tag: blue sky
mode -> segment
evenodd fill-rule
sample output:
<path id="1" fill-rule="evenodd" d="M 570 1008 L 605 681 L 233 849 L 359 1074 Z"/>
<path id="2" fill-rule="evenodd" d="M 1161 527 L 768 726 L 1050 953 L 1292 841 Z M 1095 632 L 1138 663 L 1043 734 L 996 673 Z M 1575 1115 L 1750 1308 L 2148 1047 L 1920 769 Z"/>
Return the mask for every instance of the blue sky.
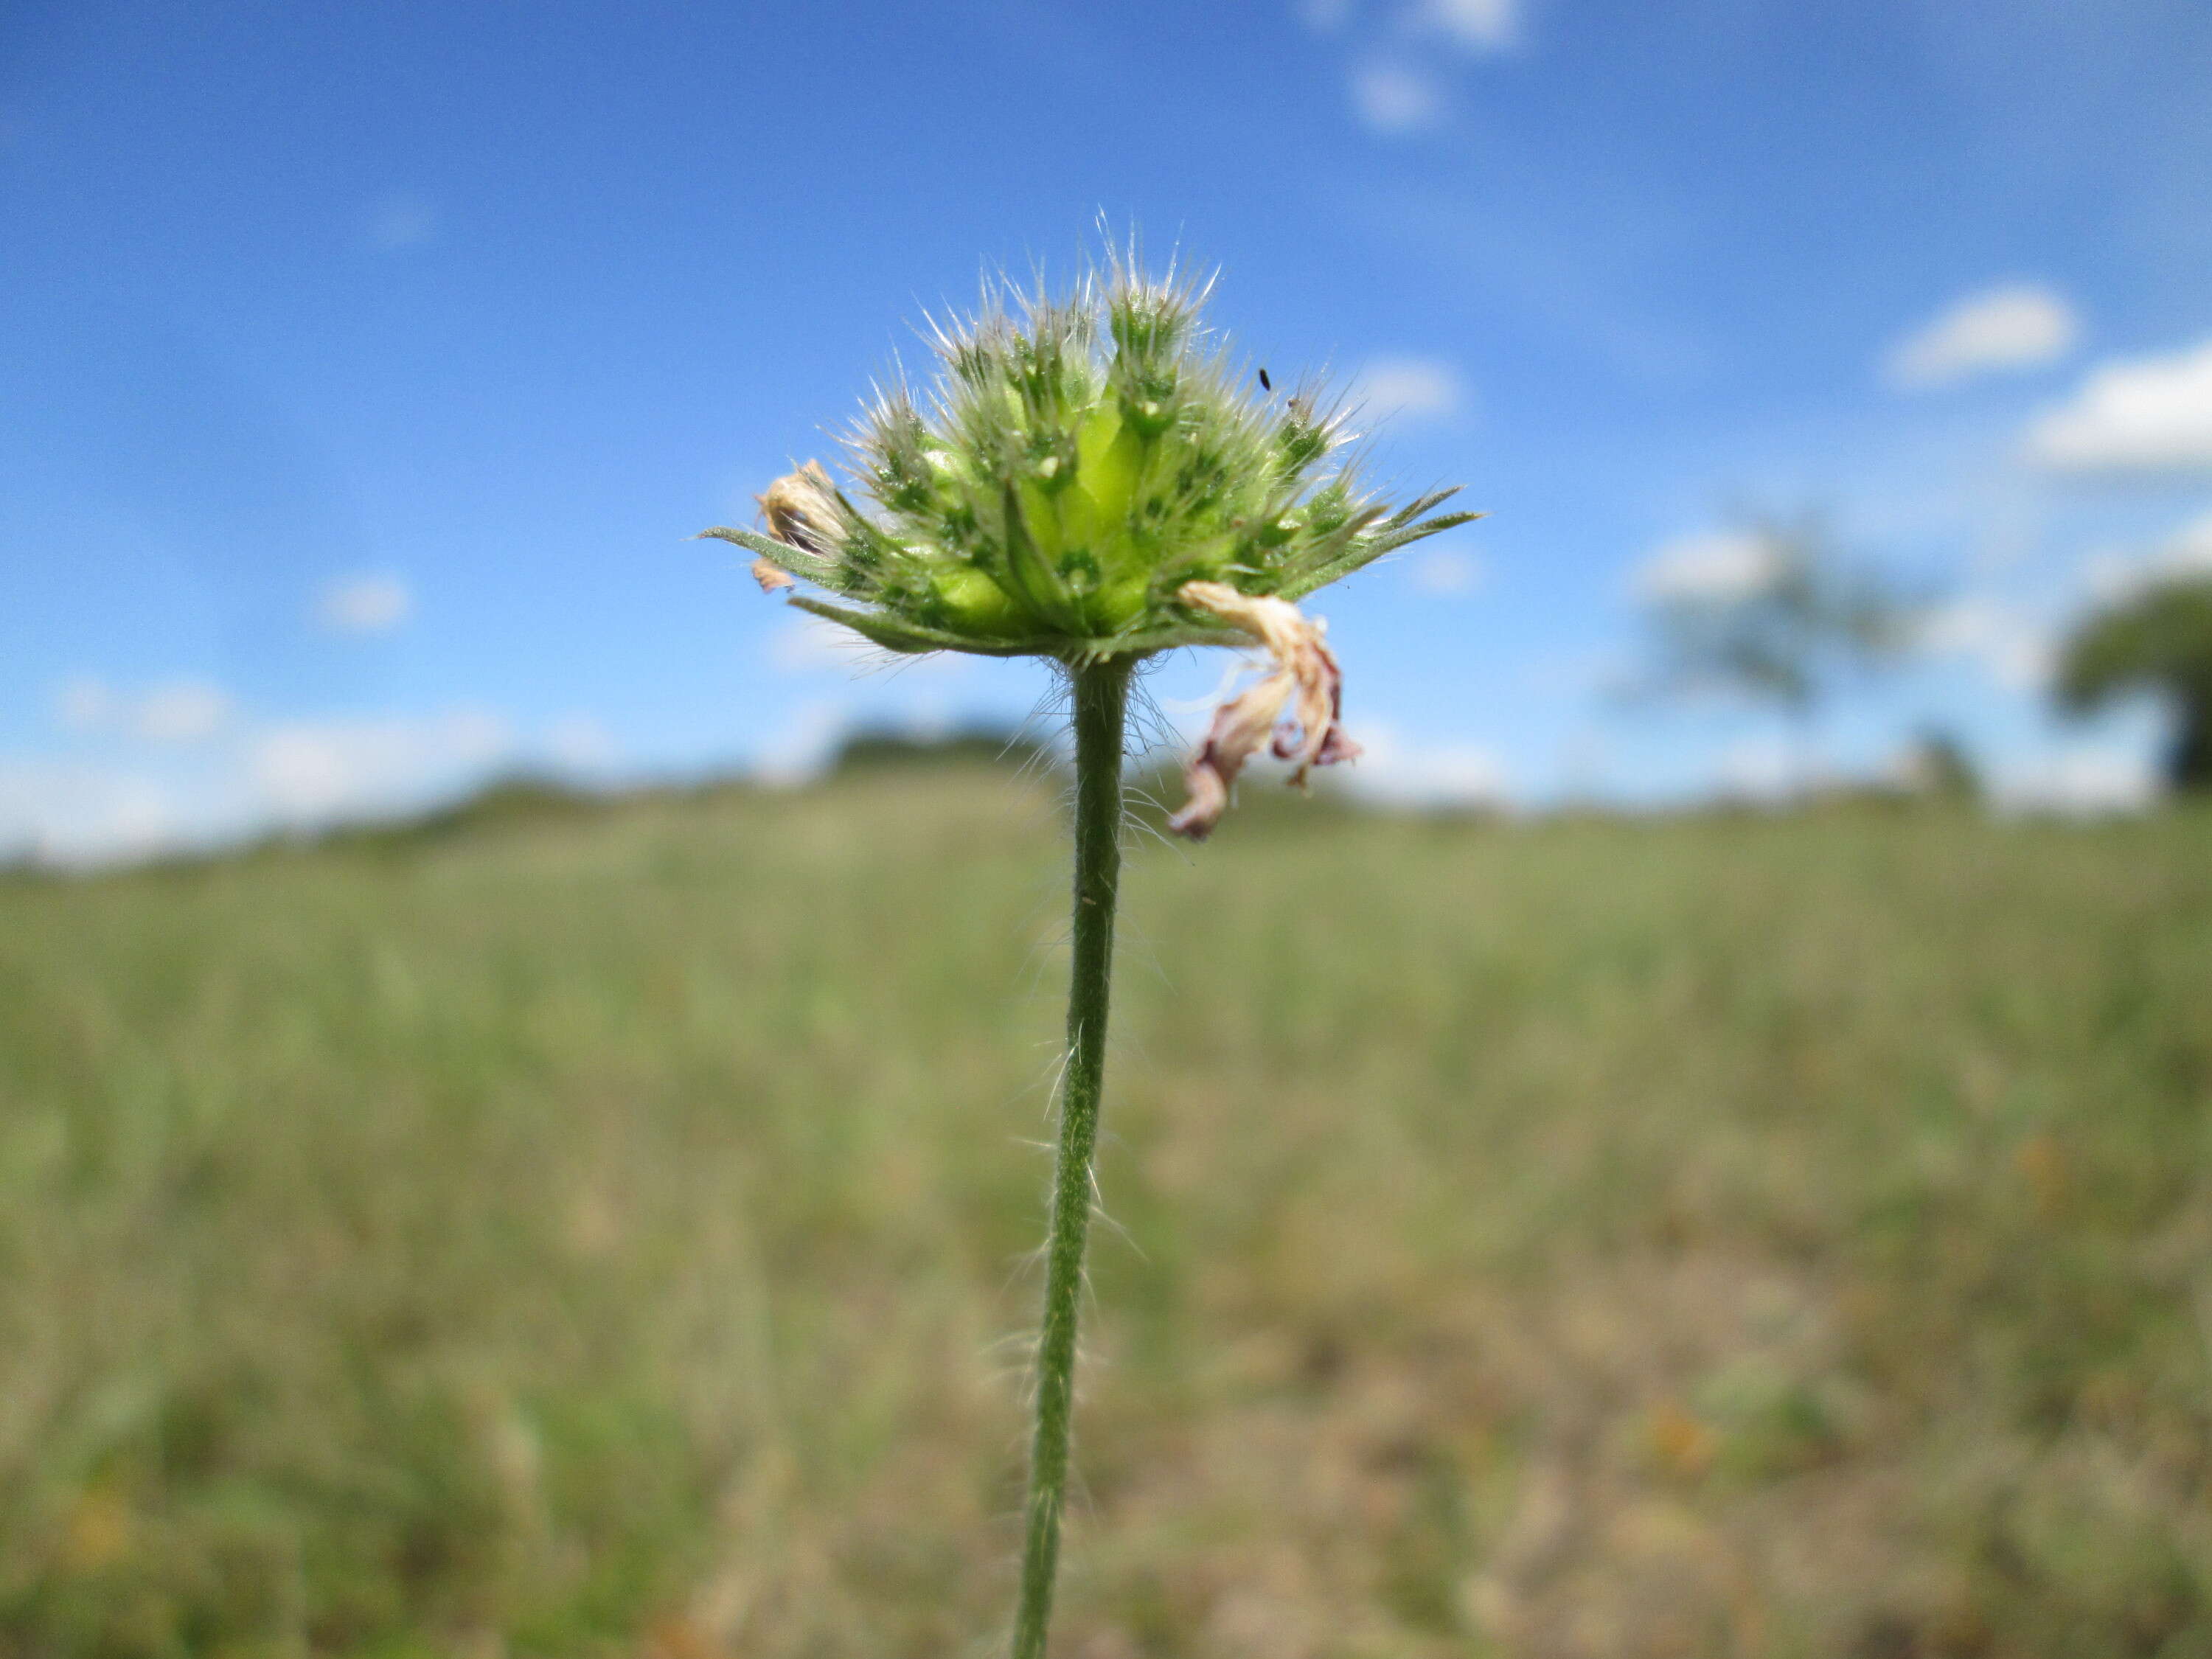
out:
<path id="1" fill-rule="evenodd" d="M 852 722 L 1020 716 L 1043 689 L 1034 665 L 964 660 L 870 670 L 756 592 L 731 549 L 686 539 L 827 441 L 927 310 L 964 305 L 984 264 L 1067 268 L 1105 219 L 1220 272 L 1215 319 L 1279 376 L 1328 363 L 1363 388 L 1385 477 L 1458 483 L 1492 517 L 1324 595 L 1369 789 L 1394 796 L 1661 799 L 1778 776 L 1777 722 L 1755 709 L 1625 705 L 1648 594 L 1738 580 L 1743 514 L 1824 507 L 1850 550 L 1943 595 L 1918 662 L 1826 714 L 1821 763 L 1866 773 L 1931 720 L 1963 734 L 2014 797 L 2116 801 L 2140 794 L 2157 731 L 2148 710 L 2077 726 L 2049 717 L 2040 687 L 2057 629 L 2150 571 L 2212 565 L 2212 26 L 2202 4 L 1415 0 L 1265 4 L 313 5 L 19 1 L 0 17 L 0 850 L 86 859 L 403 805 L 525 763 L 609 780 L 748 766 L 797 774 Z M 1224 662 L 1172 663 L 1155 687 L 1175 719 L 1198 723 Z"/>

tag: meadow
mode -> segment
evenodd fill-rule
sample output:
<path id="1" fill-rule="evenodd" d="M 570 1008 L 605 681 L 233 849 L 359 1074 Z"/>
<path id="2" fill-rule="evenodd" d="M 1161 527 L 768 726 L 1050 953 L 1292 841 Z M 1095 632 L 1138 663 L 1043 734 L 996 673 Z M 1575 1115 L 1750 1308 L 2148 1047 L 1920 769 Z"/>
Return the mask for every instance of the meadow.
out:
<path id="1" fill-rule="evenodd" d="M 1055 1650 L 1073 1659 L 1641 1659 L 1647 1655 L 1949 1659 L 2212 1655 L 2212 820 L 2203 810 L 2090 826 L 2002 822 L 1942 806 L 1527 822 L 1385 817 L 1258 801 L 1259 786 L 1205 849 L 1139 846 L 1128 882 L 1078 1455 L 1082 1475 Z M 1008 1608 L 1060 981 L 1064 846 L 1049 781 L 953 765 L 867 769 L 795 793 L 721 788 L 580 810 L 481 810 L 437 826 L 89 878 L 0 878 L 0 1654 L 10 1659 L 337 1655 L 927 1659 L 986 1653 Z"/>

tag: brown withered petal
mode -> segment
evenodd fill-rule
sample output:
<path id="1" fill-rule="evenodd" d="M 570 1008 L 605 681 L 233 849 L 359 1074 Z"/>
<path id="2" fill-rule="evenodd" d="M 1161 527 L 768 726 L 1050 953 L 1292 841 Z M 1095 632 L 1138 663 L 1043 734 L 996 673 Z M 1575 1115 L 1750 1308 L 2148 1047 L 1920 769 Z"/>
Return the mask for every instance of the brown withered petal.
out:
<path id="1" fill-rule="evenodd" d="M 793 588 L 797 585 L 791 576 L 763 557 L 756 559 L 750 568 L 750 573 L 763 593 L 772 593 L 781 589 Z"/>
<path id="2" fill-rule="evenodd" d="M 1185 781 L 1192 799 L 1168 821 L 1170 830 L 1200 841 L 1211 832 L 1228 803 L 1229 792 L 1246 760 L 1267 743 L 1291 689 L 1290 677 L 1278 671 L 1218 708 L 1206 738 L 1186 769 Z"/>
<path id="3" fill-rule="evenodd" d="M 828 556 L 833 553 L 837 515 L 833 482 L 819 461 L 810 459 L 792 473 L 775 479 L 757 500 L 773 537 L 809 552 Z"/>
<path id="4" fill-rule="evenodd" d="M 1364 747 L 1343 732 L 1340 726 L 1332 725 L 1313 763 L 1318 767 L 1355 760 L 1364 752 Z"/>
<path id="5" fill-rule="evenodd" d="M 1185 781 L 1189 799 L 1166 823 L 1170 831 L 1195 841 L 1203 841 L 1210 834 L 1229 804 L 1229 787 L 1219 768 L 1212 762 L 1210 741 L 1186 769 Z"/>
<path id="6" fill-rule="evenodd" d="M 1218 710 L 1205 741 L 1185 770 L 1190 800 L 1168 823 L 1172 831 L 1200 840 L 1211 831 L 1225 809 L 1231 787 L 1246 761 L 1265 744 L 1277 757 L 1297 762 L 1290 782 L 1303 785 L 1310 768 L 1354 758 L 1360 750 L 1340 730 L 1341 671 L 1324 641 L 1324 625 L 1279 598 L 1248 596 L 1224 584 L 1194 580 L 1177 590 L 1179 602 L 1220 618 L 1261 643 L 1274 662 L 1273 672 Z"/>

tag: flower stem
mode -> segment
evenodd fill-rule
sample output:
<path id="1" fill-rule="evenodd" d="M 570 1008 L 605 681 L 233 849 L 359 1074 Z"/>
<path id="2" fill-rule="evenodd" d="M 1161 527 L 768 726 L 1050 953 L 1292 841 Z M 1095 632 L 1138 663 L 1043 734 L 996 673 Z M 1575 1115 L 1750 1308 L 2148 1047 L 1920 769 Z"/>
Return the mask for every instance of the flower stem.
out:
<path id="1" fill-rule="evenodd" d="M 1092 1192 L 1092 1164 L 1102 1088 L 1115 911 L 1121 861 L 1121 775 L 1126 708 L 1133 663 L 1125 658 L 1072 668 L 1076 777 L 1072 969 L 1058 1147 L 1050 1205 L 1045 1301 L 1035 1375 L 1035 1419 L 1020 1592 L 1012 1651 L 1015 1659 L 1043 1659 L 1053 1600 L 1067 1475 L 1078 1322 Z"/>

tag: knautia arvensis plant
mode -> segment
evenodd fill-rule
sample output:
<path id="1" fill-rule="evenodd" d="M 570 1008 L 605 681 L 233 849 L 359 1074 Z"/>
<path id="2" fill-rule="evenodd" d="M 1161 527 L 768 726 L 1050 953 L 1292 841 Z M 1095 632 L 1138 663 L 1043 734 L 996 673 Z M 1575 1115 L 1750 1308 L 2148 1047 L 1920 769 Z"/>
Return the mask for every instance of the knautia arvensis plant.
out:
<path id="1" fill-rule="evenodd" d="M 1073 963 L 1046 1254 L 1045 1299 L 1034 1368 L 1034 1428 L 1013 1655 L 1035 1659 L 1045 1653 L 1066 1483 L 1077 1332 L 1101 1092 L 1122 829 L 1125 718 L 1133 672 L 1149 656 L 1184 646 L 1260 647 L 1268 659 L 1266 675 L 1223 706 L 1185 773 L 1189 798 L 1170 827 L 1196 840 L 1214 828 L 1243 764 L 1263 747 L 1294 764 L 1291 780 L 1358 752 L 1340 728 L 1340 675 L 1321 623 L 1295 602 L 1394 550 L 1476 516 L 1435 511 L 1451 490 L 1391 506 L 1361 486 L 1347 461 L 1345 412 L 1311 387 L 1283 396 L 1239 367 L 1200 319 L 1211 283 L 1145 276 L 1133 257 L 1115 257 L 1056 297 L 989 283 L 976 316 L 933 330 L 936 383 L 921 397 L 902 380 L 877 391 L 847 441 L 849 486 L 809 460 L 758 497 L 767 532 L 722 526 L 704 532 L 752 551 L 761 586 L 891 652 L 1040 656 L 1058 664 L 1070 686 L 1075 770 Z"/>

